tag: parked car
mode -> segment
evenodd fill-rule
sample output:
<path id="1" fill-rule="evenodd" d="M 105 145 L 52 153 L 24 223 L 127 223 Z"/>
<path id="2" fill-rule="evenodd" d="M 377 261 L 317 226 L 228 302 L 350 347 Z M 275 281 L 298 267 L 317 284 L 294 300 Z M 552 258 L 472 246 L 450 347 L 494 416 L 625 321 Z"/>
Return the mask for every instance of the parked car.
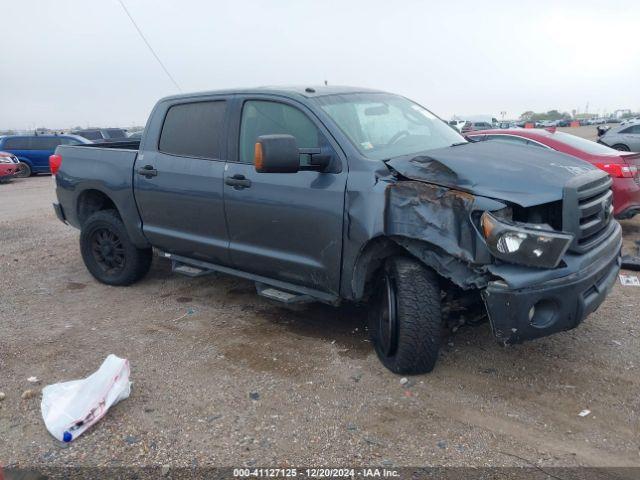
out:
<path id="1" fill-rule="evenodd" d="M 523 145 L 555 150 L 581 159 L 606 172 L 613 178 L 613 212 L 616 217 L 622 219 L 630 218 L 640 212 L 640 179 L 638 170 L 640 166 L 640 154 L 634 154 L 622 153 L 607 146 L 564 132 L 535 129 L 523 130 L 493 130 L 481 132 L 472 132 L 468 137 L 478 141 L 489 140 L 503 143 Z"/>
<path id="2" fill-rule="evenodd" d="M 50 173 L 48 158 L 53 153 L 58 145 L 76 145 L 90 143 L 87 139 L 73 135 L 11 135 L 0 137 L 0 150 L 11 153 L 19 159 L 20 165 L 19 171 L 16 176 L 24 178 L 39 173 Z"/>
<path id="3" fill-rule="evenodd" d="M 598 142 L 611 147 L 617 150 L 629 152 L 640 152 L 640 121 L 633 123 L 629 123 L 610 128 L 601 135 Z"/>
<path id="4" fill-rule="evenodd" d="M 80 229 L 81 255 L 93 277 L 109 285 L 129 285 L 139 280 L 149 271 L 154 246 L 171 262 L 176 272 L 196 276 L 218 271 L 255 281 L 258 294 L 287 304 L 315 300 L 335 305 L 347 301 L 367 303 L 369 310 L 369 329 L 375 349 L 384 366 L 397 373 L 424 373 L 435 367 L 443 322 L 461 321 L 461 313 L 472 322 L 487 316 L 499 343 L 516 343 L 573 328 L 600 305 L 615 282 L 620 265 L 621 229 L 612 214 L 611 178 L 606 173 L 576 158 L 546 149 L 515 146 L 493 142 L 470 143 L 425 108 L 401 96 L 372 90 L 342 87 L 232 90 L 166 97 L 157 103 L 148 121 L 139 150 L 108 145 L 60 146 L 50 158 L 58 202 L 53 205 L 59 219 Z"/>
<path id="5" fill-rule="evenodd" d="M 633 124 L 637 122 L 640 122 L 640 117 L 631 117 L 633 118 L 628 118 L 621 121 L 621 125 Z"/>
<path id="6" fill-rule="evenodd" d="M 15 156 L 8 152 L 4 152 L 0 151 L 0 183 L 5 182 L 9 180 L 15 176 L 19 169 L 19 162 Z"/>
<path id="7" fill-rule="evenodd" d="M 141 139 L 142 137 L 143 131 L 135 131 L 137 132 L 132 132 L 128 134 L 128 138 L 131 139 Z"/>
<path id="8" fill-rule="evenodd" d="M 464 133 L 471 131 L 480 130 L 490 129 L 493 128 L 493 124 L 486 122 L 473 122 L 467 121 L 463 126 L 461 131 Z"/>
<path id="9" fill-rule="evenodd" d="M 569 127 L 571 123 L 571 120 L 567 119 L 563 119 L 556 121 L 555 125 L 559 127 Z"/>
<path id="10" fill-rule="evenodd" d="M 106 129 L 88 129 L 76 130 L 71 133 L 85 138 L 96 143 L 115 142 L 124 140 L 128 137 L 126 130 L 118 128 L 108 128 Z"/>

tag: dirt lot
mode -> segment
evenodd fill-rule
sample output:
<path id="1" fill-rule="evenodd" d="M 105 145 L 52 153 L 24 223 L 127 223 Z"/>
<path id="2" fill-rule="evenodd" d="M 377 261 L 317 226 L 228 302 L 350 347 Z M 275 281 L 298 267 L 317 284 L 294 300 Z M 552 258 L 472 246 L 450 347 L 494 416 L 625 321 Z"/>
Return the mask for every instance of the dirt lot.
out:
<path id="1" fill-rule="evenodd" d="M 316 465 L 484 465 L 640 466 L 640 361 L 639 288 L 617 286 L 604 305 L 581 326 L 572 331 L 507 349 L 497 346 L 487 326 L 462 329 L 446 341 L 439 364 L 433 374 L 413 377 L 407 386 L 380 365 L 367 340 L 363 311 L 352 307 L 333 308 L 317 305 L 286 309 L 257 296 L 251 282 L 222 276 L 191 279 L 171 274 L 168 261 L 156 258 L 151 273 L 140 283 L 126 289 L 97 284 L 83 266 L 78 249 L 78 232 L 56 220 L 50 205 L 54 192 L 51 177 L 36 177 L 0 186 L 0 388 L 7 396 L 0 404 L 0 464 L 25 467 L 41 465 L 169 465 L 173 466 Z M 112 409 L 105 418 L 71 445 L 60 444 L 47 433 L 40 415 L 40 396 L 23 401 L 20 394 L 33 387 L 26 378 L 38 376 L 37 390 L 50 383 L 83 377 L 95 370 L 110 352 L 131 360 L 133 395 Z M 623 223 L 628 241 L 640 234 L 640 221 Z M 586 418 L 577 415 L 584 409 L 592 410 Z"/>

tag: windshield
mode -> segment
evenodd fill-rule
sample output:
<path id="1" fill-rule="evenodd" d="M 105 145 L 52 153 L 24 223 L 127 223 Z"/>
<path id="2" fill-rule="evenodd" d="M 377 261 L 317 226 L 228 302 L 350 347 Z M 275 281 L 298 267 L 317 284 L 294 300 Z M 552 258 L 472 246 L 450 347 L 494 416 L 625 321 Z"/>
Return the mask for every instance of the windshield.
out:
<path id="1" fill-rule="evenodd" d="M 619 152 L 605 145 L 601 144 L 570 134 L 562 132 L 556 132 L 551 136 L 558 138 L 556 139 L 572 147 L 587 153 L 597 155 L 619 155 Z"/>
<path id="2" fill-rule="evenodd" d="M 405 98 L 396 95 L 380 93 L 333 95 L 315 98 L 321 107 L 364 156 L 371 159 L 379 160 L 412 154 L 462 143 L 466 143 L 465 139 L 451 127 L 427 110 Z"/>

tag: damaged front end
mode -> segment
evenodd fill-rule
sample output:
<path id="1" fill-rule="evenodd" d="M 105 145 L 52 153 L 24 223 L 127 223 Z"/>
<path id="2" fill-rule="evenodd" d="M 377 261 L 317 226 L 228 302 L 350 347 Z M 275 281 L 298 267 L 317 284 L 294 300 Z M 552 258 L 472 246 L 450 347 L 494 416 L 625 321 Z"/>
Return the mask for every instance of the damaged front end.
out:
<path id="1" fill-rule="evenodd" d="M 526 169 L 510 171 L 506 178 L 491 179 L 491 171 L 480 176 L 476 166 L 474 183 L 469 175 L 462 175 L 453 167 L 454 161 L 446 158 L 417 157 L 387 161 L 395 180 L 387 182 L 384 227 L 385 235 L 447 280 L 451 287 L 445 290 L 445 299 L 452 298 L 452 304 L 476 305 L 472 299 L 482 300 L 496 339 L 503 344 L 516 343 L 573 328 L 600 305 L 612 287 L 620 265 L 621 227 L 610 217 L 609 178 L 597 171 L 578 172 L 562 167 L 544 188 L 532 191 L 532 183 L 543 184 L 540 178 L 529 181 Z M 445 304 L 445 309 L 456 309 Z"/>

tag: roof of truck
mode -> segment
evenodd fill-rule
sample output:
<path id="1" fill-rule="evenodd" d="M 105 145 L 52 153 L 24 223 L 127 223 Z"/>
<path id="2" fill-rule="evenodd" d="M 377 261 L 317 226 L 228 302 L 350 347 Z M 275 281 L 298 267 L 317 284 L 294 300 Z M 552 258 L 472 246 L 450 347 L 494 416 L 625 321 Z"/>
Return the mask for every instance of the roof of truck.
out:
<path id="1" fill-rule="evenodd" d="M 170 100 L 182 98 L 196 97 L 212 95 L 228 94 L 249 94 L 264 93 L 280 95 L 291 97 L 303 97 L 307 98 L 334 95 L 360 93 L 386 93 L 378 90 L 360 87 L 338 86 L 319 86 L 310 85 L 306 86 L 266 86 L 251 88 L 243 88 L 196 92 L 173 95 L 165 97 L 161 100 Z"/>

